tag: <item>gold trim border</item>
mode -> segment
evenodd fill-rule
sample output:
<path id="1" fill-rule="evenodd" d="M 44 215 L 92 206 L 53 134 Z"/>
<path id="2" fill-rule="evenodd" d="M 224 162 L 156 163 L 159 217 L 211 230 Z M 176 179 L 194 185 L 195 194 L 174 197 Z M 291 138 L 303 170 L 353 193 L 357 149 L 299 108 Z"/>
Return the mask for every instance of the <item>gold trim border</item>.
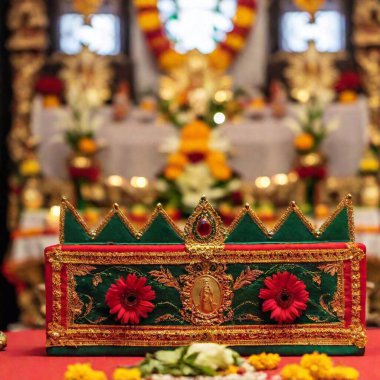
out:
<path id="1" fill-rule="evenodd" d="M 364 252 L 355 243 L 348 243 L 346 249 L 326 249 L 304 250 L 300 249 L 276 251 L 235 251 L 215 253 L 214 261 L 229 263 L 290 262 L 324 262 L 351 261 L 352 279 L 352 322 L 350 326 L 344 327 L 339 323 L 303 325 L 288 325 L 284 326 L 274 325 L 205 326 L 129 326 L 93 326 L 63 327 L 70 324 L 70 312 L 66 311 L 67 321 L 61 321 L 61 283 L 60 278 L 62 266 L 69 264 L 159 264 L 180 264 L 197 262 L 192 255 L 186 252 L 162 252 L 152 256 L 147 252 L 142 253 L 130 252 L 86 252 L 62 251 L 59 247 L 47 252 L 46 257 L 52 267 L 53 299 L 52 321 L 47 327 L 47 347 L 60 346 L 87 346 L 95 344 L 101 346 L 174 346 L 185 345 L 195 341 L 208 341 L 233 345 L 354 345 L 360 348 L 364 347 L 367 340 L 365 331 L 360 319 L 361 307 L 360 300 L 361 296 L 360 283 L 360 262 L 365 256 Z"/>

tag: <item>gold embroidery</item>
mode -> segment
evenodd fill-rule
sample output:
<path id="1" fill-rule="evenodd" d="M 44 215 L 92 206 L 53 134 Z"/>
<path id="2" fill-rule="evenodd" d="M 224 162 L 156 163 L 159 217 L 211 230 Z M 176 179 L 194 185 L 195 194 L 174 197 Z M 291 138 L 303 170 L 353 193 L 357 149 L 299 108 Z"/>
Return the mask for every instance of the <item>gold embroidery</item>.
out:
<path id="1" fill-rule="evenodd" d="M 217 325 L 232 319 L 233 313 L 231 308 L 233 293 L 231 289 L 232 276 L 226 274 L 226 265 L 212 262 L 205 262 L 197 264 L 190 264 L 185 269 L 190 274 L 180 276 L 180 281 L 184 286 L 180 293 L 182 305 L 181 313 L 185 321 L 189 322 L 196 325 Z"/>
<path id="2" fill-rule="evenodd" d="M 158 256 L 159 262 L 169 265 L 175 263 L 188 263 L 192 269 L 201 264 L 201 270 L 194 270 L 192 285 L 197 276 L 211 275 L 227 292 L 227 302 L 230 298 L 231 280 L 226 278 L 223 271 L 220 275 L 210 274 L 209 262 L 204 262 L 201 256 L 197 261 L 195 256 L 187 252 L 147 252 L 143 253 L 129 252 L 80 252 L 63 250 L 59 247 L 47 253 L 48 261 L 52 264 L 53 300 L 53 322 L 48 325 L 47 346 L 77 346 L 94 345 L 135 346 L 175 346 L 188 344 L 194 341 L 212 341 L 233 345 L 299 345 L 308 344 L 355 345 L 361 348 L 366 342 L 365 332 L 360 319 L 360 283 L 359 262 L 365 255 L 356 244 L 347 244 L 347 249 L 327 250 L 305 250 L 251 251 L 233 251 L 215 252 L 214 260 L 222 267 L 227 263 L 288 262 L 341 262 L 341 268 L 338 273 L 338 299 L 343 300 L 343 261 L 352 259 L 352 325 L 346 328 L 343 322 L 336 323 L 291 325 L 287 326 L 263 325 L 223 326 L 218 325 L 206 326 L 197 321 L 198 326 L 111 326 L 73 325 L 73 311 L 68 307 L 67 321 L 61 321 L 61 285 L 60 278 L 62 265 L 67 265 L 68 281 L 68 303 L 73 306 L 73 293 L 75 286 L 73 274 L 78 266 L 82 272 L 84 263 L 86 267 L 96 264 L 152 264 Z M 188 286 L 185 291 L 184 304 L 187 300 L 187 310 L 193 306 L 191 295 L 192 286 Z M 229 304 L 223 300 L 225 309 L 228 318 Z M 340 315 L 344 307 L 340 305 Z M 198 309 L 198 313 L 208 315 Z"/>
<path id="3" fill-rule="evenodd" d="M 200 202 L 197 206 L 185 225 L 184 232 L 186 248 L 189 252 L 201 255 L 208 259 L 217 251 L 223 251 L 224 247 L 224 241 L 226 237 L 226 229 L 220 217 L 205 197 L 202 197 Z M 202 237 L 197 231 L 198 221 L 204 220 L 210 224 L 211 231 L 210 231 L 209 235 Z"/>

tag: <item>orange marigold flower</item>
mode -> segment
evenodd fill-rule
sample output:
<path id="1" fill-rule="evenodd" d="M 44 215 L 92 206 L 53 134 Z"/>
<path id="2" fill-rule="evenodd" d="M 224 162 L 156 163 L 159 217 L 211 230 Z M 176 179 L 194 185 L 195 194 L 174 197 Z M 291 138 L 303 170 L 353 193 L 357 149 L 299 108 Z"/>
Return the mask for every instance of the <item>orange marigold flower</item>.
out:
<path id="1" fill-rule="evenodd" d="M 297 364 L 291 364 L 284 366 L 284 367 L 281 372 L 281 376 L 282 380 L 313 380 L 313 378 L 310 374 L 308 370 L 304 368 Z"/>
<path id="2" fill-rule="evenodd" d="M 160 65 L 163 69 L 170 70 L 182 64 L 184 60 L 184 56 L 171 49 L 164 51 L 159 57 L 159 61 Z"/>
<path id="3" fill-rule="evenodd" d="M 196 153 L 200 153 L 204 154 L 208 152 L 209 148 L 209 145 L 208 140 L 200 139 L 193 139 L 189 140 L 182 140 L 181 143 L 180 147 L 180 151 L 185 154 Z"/>
<path id="4" fill-rule="evenodd" d="M 97 144 L 95 140 L 91 138 L 83 137 L 85 138 L 81 138 L 78 143 L 78 148 L 81 153 L 88 154 L 94 154 L 97 150 Z"/>
<path id="5" fill-rule="evenodd" d="M 143 31 L 153 31 L 157 29 L 161 26 L 161 20 L 160 20 L 158 12 L 155 10 L 151 11 L 149 11 L 141 12 L 138 16 L 138 22 L 140 26 Z"/>
<path id="6" fill-rule="evenodd" d="M 316 352 L 310 354 L 306 354 L 301 358 L 300 365 L 304 368 L 308 369 L 311 375 L 315 378 L 324 378 L 332 367 L 333 366 L 333 362 L 331 358 L 325 354 L 320 354 Z"/>
<path id="7" fill-rule="evenodd" d="M 315 141 L 313 136 L 311 134 L 307 133 L 302 133 L 297 136 L 294 141 L 294 144 L 297 150 L 304 152 L 311 150 L 314 145 Z"/>
<path id="8" fill-rule="evenodd" d="M 218 180 L 222 181 L 226 181 L 230 179 L 232 175 L 232 170 L 226 165 L 216 165 L 210 168 L 213 177 Z"/>
<path id="9" fill-rule="evenodd" d="M 157 0 L 134 0 L 134 3 L 137 8 L 144 7 L 152 7 L 157 5 Z"/>
<path id="10" fill-rule="evenodd" d="M 168 162 L 169 166 L 177 166 L 181 168 L 182 168 L 187 164 L 188 160 L 186 156 L 184 154 L 180 153 L 172 153 L 168 158 Z"/>
<path id="11" fill-rule="evenodd" d="M 196 120 L 188 124 L 183 127 L 181 133 L 181 137 L 184 139 L 202 139 L 200 138 L 208 139 L 210 135 L 211 131 L 209 126 L 204 122 L 200 120 Z"/>
<path id="12" fill-rule="evenodd" d="M 244 6 L 238 6 L 234 17 L 234 22 L 236 26 L 247 28 L 251 26 L 255 19 L 256 14 L 255 11 L 248 7 Z"/>
<path id="13" fill-rule="evenodd" d="M 170 165 L 165 168 L 164 175 L 168 180 L 174 180 L 178 178 L 182 173 L 182 169 L 181 168 L 177 166 Z"/>
<path id="14" fill-rule="evenodd" d="M 225 40 L 225 44 L 230 47 L 234 50 L 237 51 L 242 49 L 244 45 L 244 38 L 240 35 L 236 33 L 228 33 L 227 36 Z"/>
<path id="15" fill-rule="evenodd" d="M 224 70 L 229 66 L 232 60 L 231 54 L 228 51 L 218 47 L 209 55 L 209 59 L 210 63 L 215 69 Z"/>
<path id="16" fill-rule="evenodd" d="M 226 160 L 226 158 L 225 154 L 219 151 L 210 151 L 208 155 L 207 156 L 206 160 L 208 164 L 208 165 L 212 166 L 218 164 L 225 164 Z"/>

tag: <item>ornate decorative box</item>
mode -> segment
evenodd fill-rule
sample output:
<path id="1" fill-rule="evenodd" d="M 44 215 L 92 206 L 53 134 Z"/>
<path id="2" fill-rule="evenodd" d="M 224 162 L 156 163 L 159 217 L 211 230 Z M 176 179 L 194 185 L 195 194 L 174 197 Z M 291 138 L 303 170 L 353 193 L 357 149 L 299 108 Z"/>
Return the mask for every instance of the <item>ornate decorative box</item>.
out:
<path id="1" fill-rule="evenodd" d="M 61 211 L 61 229 L 60 244 L 46 249 L 47 351 L 49 355 L 138 355 L 161 348 L 187 345 L 193 342 L 216 342 L 232 346 L 242 354 L 261 352 L 276 352 L 286 355 L 302 354 L 316 350 L 333 355 L 363 355 L 366 341 L 365 324 L 365 301 L 366 269 L 365 246 L 355 243 L 352 204 L 349 195 L 339 205 L 331 217 L 316 231 L 293 202 L 273 230 L 269 232 L 248 206 L 243 209 L 230 228 L 226 228 L 212 206 L 203 198 L 181 232 L 159 204 L 143 230 L 137 233 L 116 204 L 96 232 L 91 232 L 70 203 L 63 199 Z"/>

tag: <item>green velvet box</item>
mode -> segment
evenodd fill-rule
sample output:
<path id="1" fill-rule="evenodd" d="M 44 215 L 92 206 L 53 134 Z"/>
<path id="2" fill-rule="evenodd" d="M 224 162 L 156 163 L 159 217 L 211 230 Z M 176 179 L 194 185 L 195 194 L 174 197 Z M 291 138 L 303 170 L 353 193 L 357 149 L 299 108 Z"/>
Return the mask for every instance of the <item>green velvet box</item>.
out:
<path id="1" fill-rule="evenodd" d="M 232 346 L 241 353 L 246 355 L 259 352 L 277 352 L 284 355 L 304 354 L 316 350 L 333 355 L 363 355 L 366 340 L 365 325 L 365 246 L 354 243 L 354 229 L 351 199 L 347 197 L 319 230 L 315 230 L 295 204 L 291 204 L 274 229 L 269 232 L 249 207 L 243 209 L 230 228 L 226 228 L 215 211 L 203 198 L 181 231 L 159 205 L 142 231 L 137 232 L 116 205 L 98 229 L 92 233 L 71 205 L 64 199 L 61 210 L 61 244 L 46 248 L 47 336 L 47 352 L 51 355 L 141 355 L 160 348 L 187 345 L 193 342 L 215 342 Z"/>

